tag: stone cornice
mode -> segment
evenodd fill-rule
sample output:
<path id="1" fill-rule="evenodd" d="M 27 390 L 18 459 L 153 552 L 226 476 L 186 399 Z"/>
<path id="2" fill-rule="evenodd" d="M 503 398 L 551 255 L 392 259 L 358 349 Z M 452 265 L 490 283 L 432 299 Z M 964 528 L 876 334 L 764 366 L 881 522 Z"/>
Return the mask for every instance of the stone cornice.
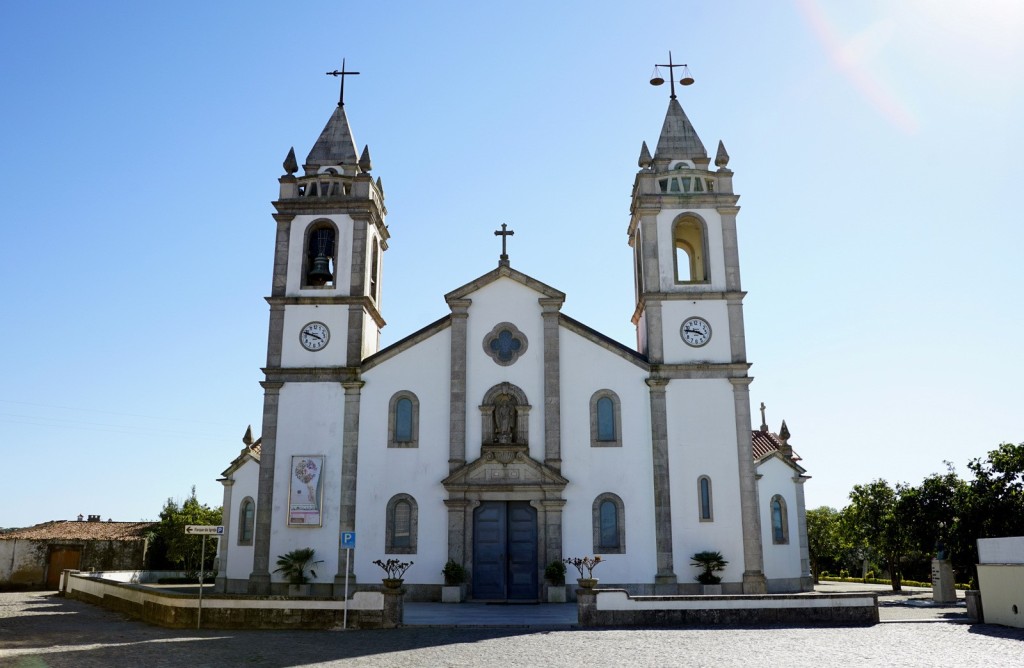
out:
<path id="1" fill-rule="evenodd" d="M 506 277 L 518 282 L 548 298 L 565 300 L 564 293 L 506 265 L 499 265 L 497 268 L 452 291 L 445 295 L 445 300 L 451 304 L 453 300 L 461 299 L 502 277 Z"/>
<path id="2" fill-rule="evenodd" d="M 303 295 L 287 295 L 283 296 L 272 296 L 264 298 L 271 307 L 293 305 L 361 305 L 367 313 L 376 323 L 378 327 L 384 327 L 386 324 L 370 297 L 364 296 L 338 295 L 325 296 Z"/>
<path id="3" fill-rule="evenodd" d="M 288 367 L 284 368 L 262 368 L 268 382 L 278 383 L 319 382 L 330 382 L 347 383 L 359 381 L 360 368 L 344 367 Z"/>
<path id="4" fill-rule="evenodd" d="M 667 379 L 690 379 L 725 378 L 733 382 L 749 382 L 754 379 L 745 375 L 752 364 L 746 363 L 725 363 L 703 362 L 691 362 L 693 363 L 652 365 L 651 370 L 652 377 Z"/>

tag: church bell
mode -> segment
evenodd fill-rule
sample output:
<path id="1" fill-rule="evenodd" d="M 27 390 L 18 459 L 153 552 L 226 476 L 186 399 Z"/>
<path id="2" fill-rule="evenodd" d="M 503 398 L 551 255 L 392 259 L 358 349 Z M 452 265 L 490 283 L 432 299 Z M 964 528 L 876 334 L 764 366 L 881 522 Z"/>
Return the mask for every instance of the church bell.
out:
<path id="1" fill-rule="evenodd" d="M 308 275 L 308 280 L 310 284 L 317 285 L 323 285 L 334 278 L 330 268 L 330 261 L 328 257 L 322 254 L 316 256 L 313 261 L 311 270 Z"/>

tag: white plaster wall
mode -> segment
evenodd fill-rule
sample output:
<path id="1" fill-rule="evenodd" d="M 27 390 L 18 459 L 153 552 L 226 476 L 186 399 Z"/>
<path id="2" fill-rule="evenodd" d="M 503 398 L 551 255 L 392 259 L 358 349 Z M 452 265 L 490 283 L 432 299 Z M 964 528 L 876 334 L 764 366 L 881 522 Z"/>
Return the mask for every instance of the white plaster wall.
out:
<path id="1" fill-rule="evenodd" d="M 502 382 L 509 382 L 520 388 L 526 395 L 530 406 L 528 439 L 531 457 L 540 461 L 544 460 L 543 326 L 539 300 L 543 295 L 509 278 L 500 278 L 468 296 L 472 301 L 469 311 L 467 327 L 467 418 L 466 457 L 469 462 L 479 457 L 481 452 L 481 413 L 479 409 L 485 394 L 491 387 Z M 484 337 L 500 322 L 512 322 L 528 339 L 527 351 L 511 366 L 501 366 L 485 353 L 483 347 Z"/>
<path id="2" fill-rule="evenodd" d="M 363 316 L 363 337 L 361 353 L 361 360 L 379 351 L 380 331 L 375 322 L 369 315 Z"/>
<path id="3" fill-rule="evenodd" d="M 316 568 L 318 576 L 313 582 L 332 582 L 337 570 L 342 454 L 344 407 L 344 391 L 340 383 L 286 383 L 280 390 L 270 552 L 271 571 L 278 556 L 297 548 L 313 547 L 318 558 L 325 561 Z M 322 496 L 322 527 L 287 527 L 291 457 L 296 455 L 325 455 L 324 468 L 321 474 Z M 284 582 L 279 574 L 273 574 L 273 581 Z"/>
<path id="4" fill-rule="evenodd" d="M 598 495 L 609 491 L 622 498 L 625 514 L 626 554 L 602 555 L 605 560 L 595 572 L 595 576 L 608 583 L 650 582 L 656 571 L 654 525 L 652 455 L 650 436 L 650 402 L 643 369 L 583 337 L 564 328 L 560 330 L 562 475 L 569 480 L 565 493 L 566 504 L 563 509 L 563 555 L 567 557 L 593 555 L 593 502 Z M 590 447 L 590 399 L 595 392 L 602 389 L 613 390 L 620 398 L 622 447 Z M 567 577 L 570 583 L 577 575 L 571 567 Z"/>
<path id="5" fill-rule="evenodd" d="M 800 567 L 800 554 L 796 484 L 793 479 L 796 473 L 792 468 L 774 456 L 760 463 L 756 470 L 761 476 L 758 482 L 758 492 L 765 576 L 769 579 L 780 578 L 796 578 L 802 575 Z M 773 544 L 770 501 L 777 493 L 785 500 L 788 531 L 788 544 Z"/>
<path id="6" fill-rule="evenodd" d="M 323 215 L 312 215 L 304 214 L 295 216 L 291 223 L 289 238 L 289 256 L 287 274 L 286 295 L 291 296 L 306 295 L 325 296 L 339 294 L 348 296 L 351 282 L 352 233 L 353 223 L 351 217 L 345 214 Z M 301 289 L 305 234 L 310 224 L 322 220 L 330 220 L 338 227 L 338 238 L 336 242 L 336 256 L 337 260 L 336 283 L 333 289 L 316 288 L 312 289 Z"/>
<path id="7" fill-rule="evenodd" d="M 705 220 L 707 232 L 708 264 L 710 271 L 710 285 L 712 290 L 725 290 L 725 275 L 721 220 L 720 214 L 714 209 L 668 209 L 660 212 L 657 217 L 659 258 L 659 268 L 662 290 L 675 292 L 686 288 L 675 283 L 674 245 L 673 236 L 673 222 L 681 213 L 693 213 Z M 700 284 L 697 288 L 707 290 L 707 284 Z"/>
<path id="8" fill-rule="evenodd" d="M 447 509 L 443 502 L 446 493 L 440 481 L 448 476 L 450 392 L 450 329 L 444 329 L 433 336 L 381 363 L 365 373 L 361 399 L 359 451 L 359 478 L 357 490 L 357 547 L 354 553 L 356 578 L 361 582 L 374 582 L 384 575 L 371 561 L 395 558 L 416 563 L 406 574 L 406 583 L 442 583 L 441 570 L 447 560 Z M 386 510 L 389 499 L 400 493 L 408 494 L 416 500 L 418 511 L 417 554 L 388 555 L 385 551 Z M 419 401 L 418 448 L 387 448 L 390 399 L 395 393 L 402 390 L 414 393 Z"/>
<path id="9" fill-rule="evenodd" d="M 727 363 L 731 361 L 730 332 L 726 302 L 718 300 L 667 300 L 662 302 L 662 320 L 664 331 L 664 358 L 666 363 L 705 361 Z M 711 337 L 707 344 L 697 348 L 687 345 L 682 339 L 680 328 L 684 320 L 694 316 L 704 318 L 711 326 Z"/>
<path id="10" fill-rule="evenodd" d="M 242 516 L 240 512 L 242 503 L 246 497 L 250 497 L 255 503 L 258 499 L 258 485 L 259 463 L 250 458 L 231 476 L 235 483 L 231 487 L 231 508 L 224 507 L 226 523 L 225 530 L 226 536 L 220 540 L 229 542 L 226 575 L 229 579 L 247 579 L 252 572 L 254 549 L 253 545 L 239 545 L 239 539 Z"/>
<path id="11" fill-rule="evenodd" d="M 0 541 L 0 583 L 27 584 L 38 584 L 45 581 L 45 571 L 47 564 L 47 543 L 22 539 L 6 539 Z"/>
<path id="12" fill-rule="evenodd" d="M 283 367 L 317 367 L 342 366 L 346 364 L 347 345 L 348 305 L 291 305 L 285 308 L 281 363 Z M 300 333 L 303 327 L 311 321 L 319 321 L 327 325 L 330 331 L 330 338 L 327 346 L 317 351 L 306 350 L 300 343 Z"/>
<path id="13" fill-rule="evenodd" d="M 977 542 L 979 557 L 979 563 L 986 564 L 1024 564 L 1024 537 L 1003 537 L 1001 538 L 980 538 Z"/>
<path id="14" fill-rule="evenodd" d="M 728 379 L 673 379 L 666 389 L 674 568 L 680 583 L 693 583 L 700 569 L 690 565 L 692 554 L 706 550 L 721 552 L 729 564 L 719 575 L 727 582 L 741 582 L 744 568 L 737 454 L 737 441 L 733 389 Z M 701 522 L 699 516 L 698 478 L 706 474 L 712 482 L 713 522 Z"/>

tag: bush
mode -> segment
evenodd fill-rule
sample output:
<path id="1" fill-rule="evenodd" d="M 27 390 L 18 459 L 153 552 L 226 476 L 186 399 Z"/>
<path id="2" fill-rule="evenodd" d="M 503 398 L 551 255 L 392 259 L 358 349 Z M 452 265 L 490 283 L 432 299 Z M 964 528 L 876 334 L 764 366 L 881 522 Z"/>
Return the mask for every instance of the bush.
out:
<path id="1" fill-rule="evenodd" d="M 450 559 L 445 565 L 442 571 L 446 585 L 451 586 L 459 585 L 465 582 L 467 574 L 465 568 L 460 564 Z"/>
<path id="2" fill-rule="evenodd" d="M 553 585 L 564 585 L 566 573 L 566 566 L 561 560 L 555 560 L 548 564 L 545 570 L 545 578 Z"/>

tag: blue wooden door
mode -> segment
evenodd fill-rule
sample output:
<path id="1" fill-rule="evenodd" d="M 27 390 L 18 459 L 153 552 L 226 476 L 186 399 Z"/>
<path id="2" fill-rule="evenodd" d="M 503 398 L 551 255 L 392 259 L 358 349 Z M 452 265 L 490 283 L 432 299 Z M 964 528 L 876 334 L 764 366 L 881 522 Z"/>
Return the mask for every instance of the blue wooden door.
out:
<path id="1" fill-rule="evenodd" d="M 537 600 L 539 593 L 538 585 L 537 544 L 537 511 L 526 502 L 484 502 L 474 511 L 473 567 L 473 597 L 482 600 Z"/>

